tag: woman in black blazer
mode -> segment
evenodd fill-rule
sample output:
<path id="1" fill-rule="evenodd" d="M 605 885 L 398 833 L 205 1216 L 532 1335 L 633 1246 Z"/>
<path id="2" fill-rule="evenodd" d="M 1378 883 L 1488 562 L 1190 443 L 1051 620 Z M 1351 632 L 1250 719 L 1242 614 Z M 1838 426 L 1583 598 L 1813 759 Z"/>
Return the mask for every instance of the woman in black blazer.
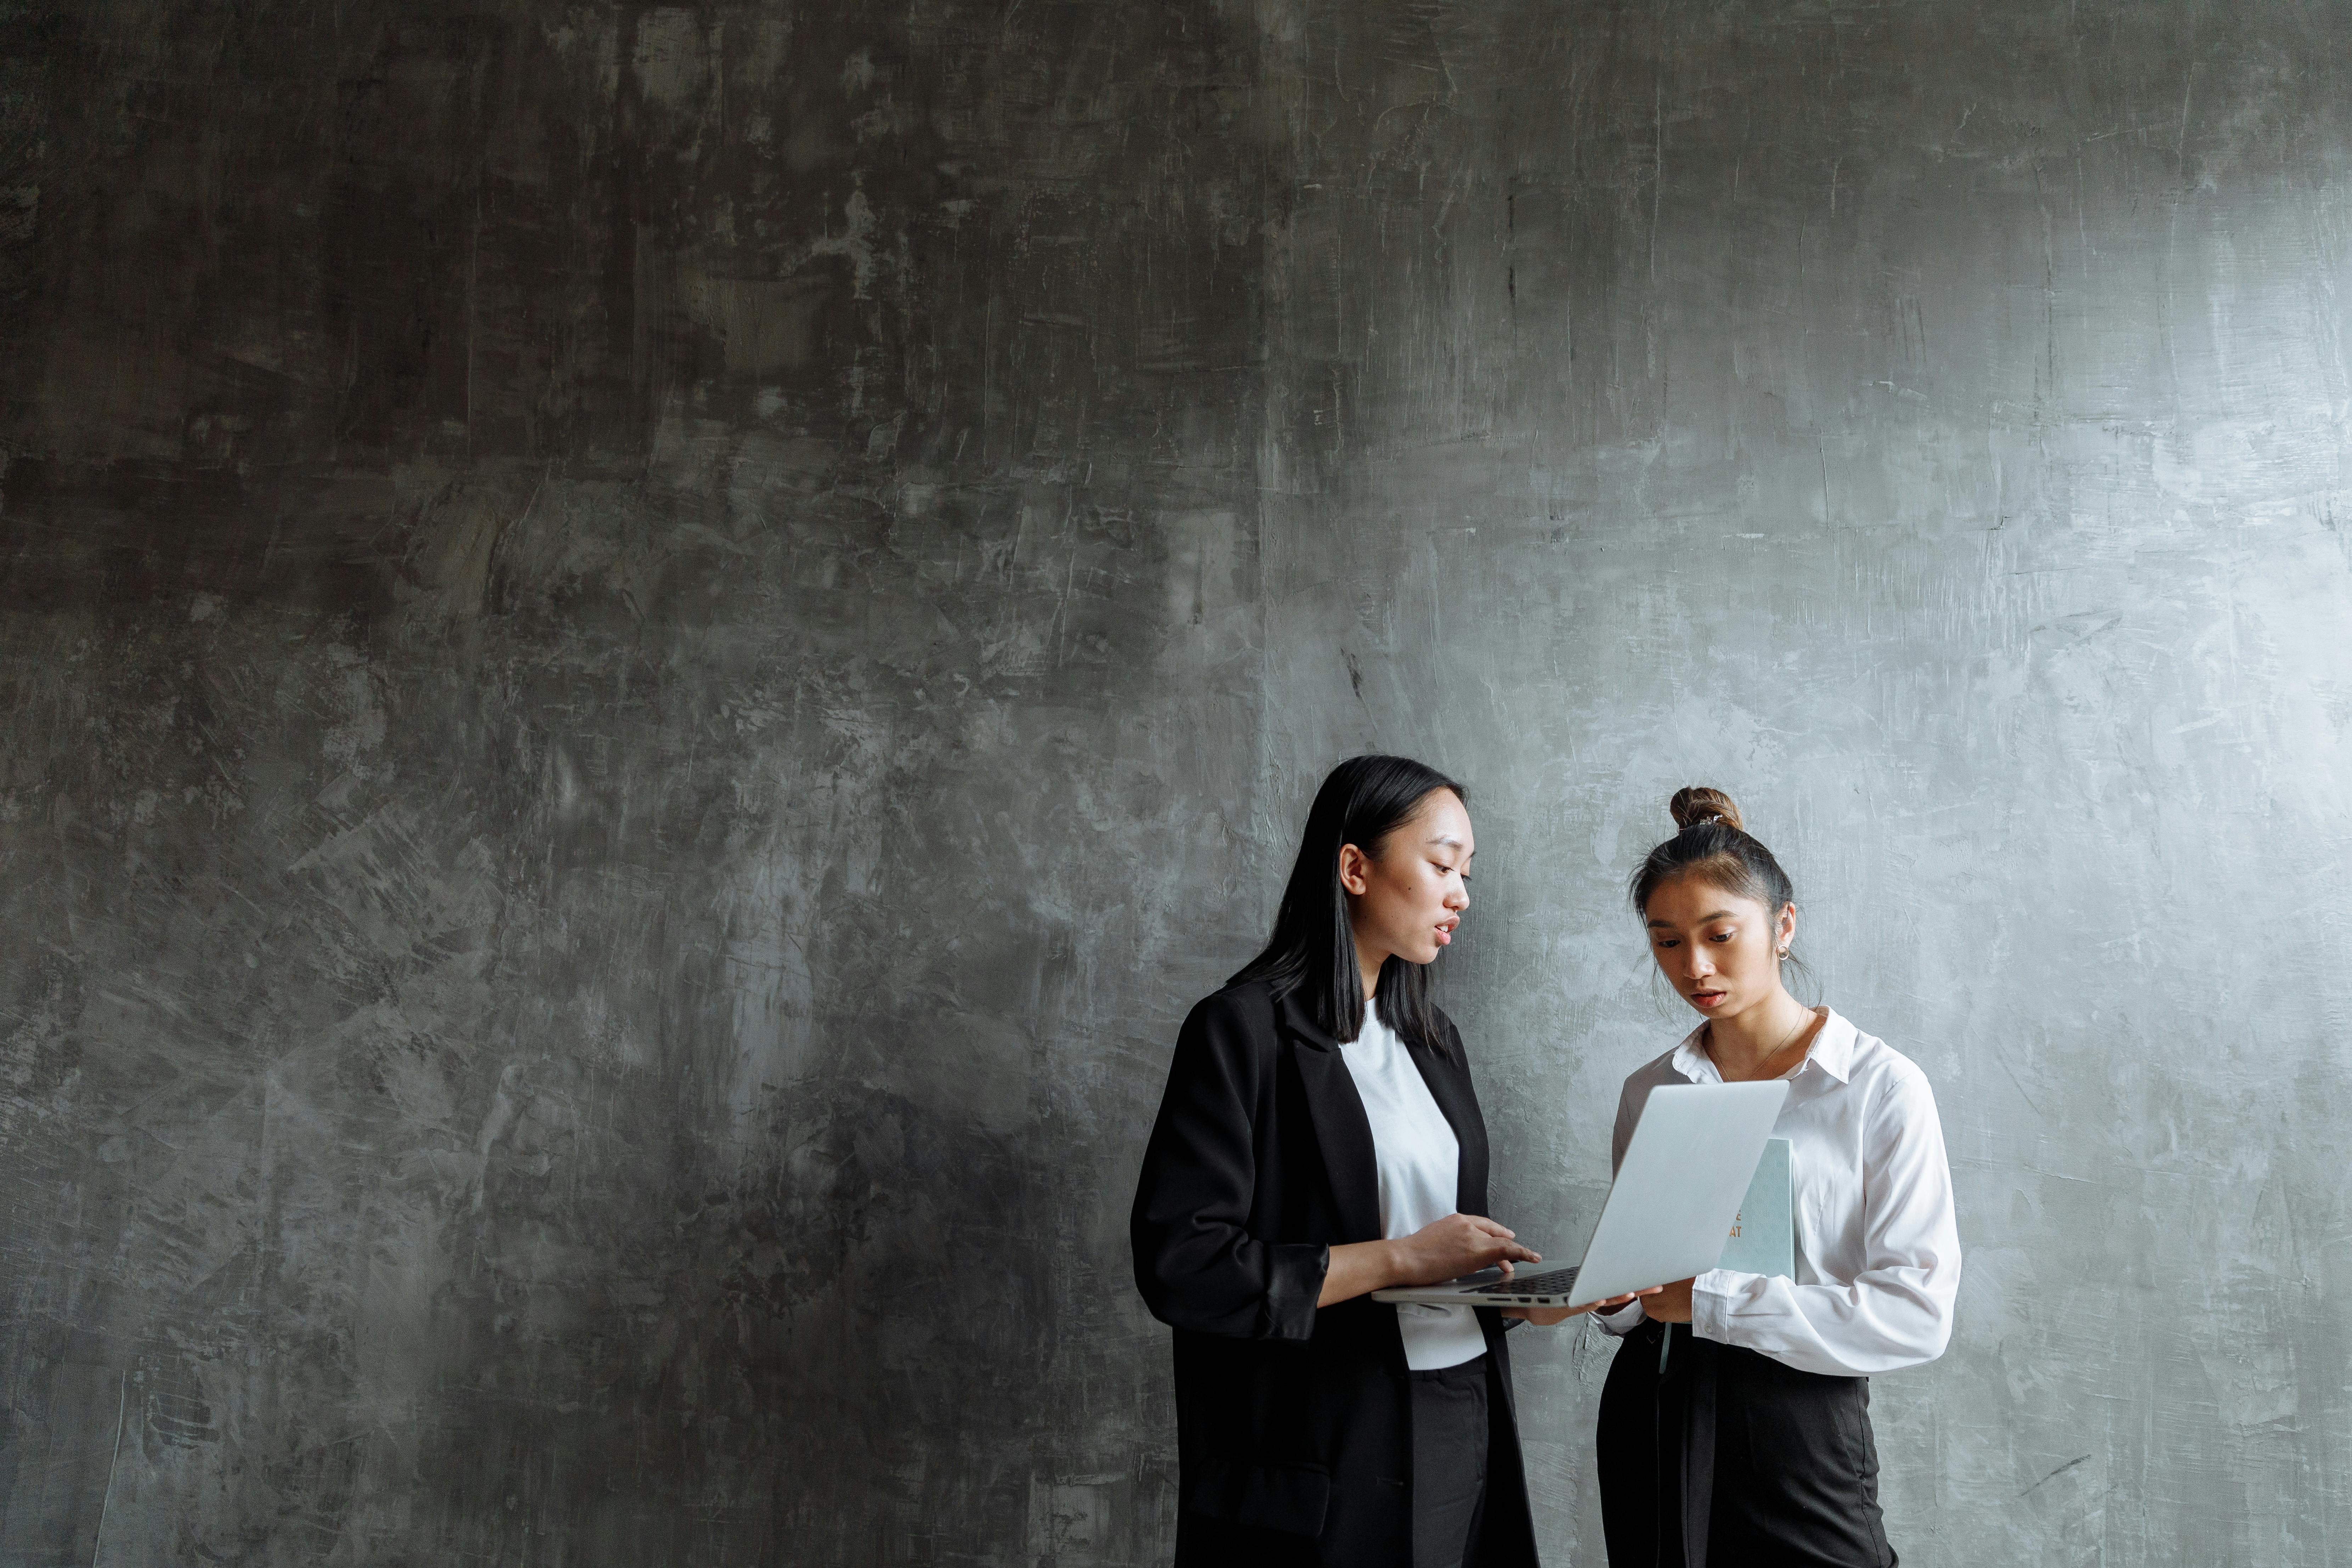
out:
<path id="1" fill-rule="evenodd" d="M 1556 1323 L 1570 1312 L 1393 1307 L 1368 1293 L 1538 1258 L 1486 1216 L 1487 1143 L 1459 1031 L 1428 998 L 1426 969 L 1461 921 L 1474 843 L 1461 788 L 1423 763 L 1372 755 L 1340 763 L 1318 790 L 1268 948 L 1184 1022 L 1130 1216 L 1137 1282 L 1153 1315 L 1172 1327 L 1181 1479 L 1177 1568 L 1318 1563 L 1360 1568 L 1532 1568 L 1537 1556 L 1515 1423 L 1503 1316 Z"/>

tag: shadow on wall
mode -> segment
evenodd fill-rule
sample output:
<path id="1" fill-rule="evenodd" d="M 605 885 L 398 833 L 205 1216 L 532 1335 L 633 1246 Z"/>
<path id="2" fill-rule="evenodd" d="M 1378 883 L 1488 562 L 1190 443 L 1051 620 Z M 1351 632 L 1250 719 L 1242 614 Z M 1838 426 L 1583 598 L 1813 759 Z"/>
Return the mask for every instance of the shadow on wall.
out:
<path id="1" fill-rule="evenodd" d="M 1216 878 L 1254 787 L 1251 583 L 1264 194 L 1254 34 L 1214 8 L 928 5 L 885 15 L 765 6 L 460 5 L 363 16 L 135 1 L 1 15 L 1 312 L 0 929 L 7 933 L 0 1176 L 9 1198 L 0 1558 L 15 1563 L 446 1556 L 577 1563 L 1145 1561 L 1166 1532 L 1171 1467 L 1160 1352 L 1092 1206 L 1126 1181 L 1169 1005 L 1119 977 L 1226 938 L 1171 890 Z"/>

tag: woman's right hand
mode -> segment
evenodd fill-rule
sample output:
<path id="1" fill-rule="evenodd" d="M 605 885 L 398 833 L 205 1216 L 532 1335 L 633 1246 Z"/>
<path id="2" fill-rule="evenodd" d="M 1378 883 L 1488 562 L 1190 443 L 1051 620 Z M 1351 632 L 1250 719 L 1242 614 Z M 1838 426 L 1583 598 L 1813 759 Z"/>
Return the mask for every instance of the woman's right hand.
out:
<path id="1" fill-rule="evenodd" d="M 1485 1216 L 1457 1213 L 1431 1223 L 1407 1237 L 1392 1242 L 1399 1272 L 1393 1283 L 1402 1286 L 1432 1285 L 1499 1265 L 1507 1275 L 1515 1262 L 1540 1262 L 1539 1255 L 1517 1242 L 1513 1231 Z"/>
<path id="2" fill-rule="evenodd" d="M 1328 1249 L 1327 1273 L 1317 1306 L 1325 1308 L 1379 1289 L 1433 1284 L 1498 1265 L 1508 1271 L 1513 1262 L 1538 1262 L 1539 1255 L 1516 1242 L 1513 1232 L 1486 1217 L 1456 1213 L 1427 1226 L 1402 1239 L 1332 1245 Z"/>

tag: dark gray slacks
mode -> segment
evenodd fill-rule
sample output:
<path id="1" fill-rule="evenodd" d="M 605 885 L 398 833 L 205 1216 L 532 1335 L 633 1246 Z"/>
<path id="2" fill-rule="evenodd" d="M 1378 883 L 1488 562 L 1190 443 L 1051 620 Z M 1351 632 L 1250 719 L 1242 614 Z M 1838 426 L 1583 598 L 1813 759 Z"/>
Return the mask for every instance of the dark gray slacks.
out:
<path id="1" fill-rule="evenodd" d="M 1462 1568 L 1476 1528 L 1486 1489 L 1490 1422 L 1486 1356 L 1481 1355 L 1456 1366 L 1409 1373 L 1412 1436 L 1412 1568 Z"/>

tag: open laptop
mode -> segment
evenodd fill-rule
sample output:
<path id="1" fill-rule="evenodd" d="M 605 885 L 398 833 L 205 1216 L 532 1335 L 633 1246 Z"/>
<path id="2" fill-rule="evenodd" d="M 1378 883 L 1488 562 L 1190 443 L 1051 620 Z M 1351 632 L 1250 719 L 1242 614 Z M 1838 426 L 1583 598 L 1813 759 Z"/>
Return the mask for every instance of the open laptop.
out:
<path id="1" fill-rule="evenodd" d="M 1786 1079 L 1667 1086 L 1651 1090 L 1580 1265 L 1562 1269 L 1524 1264 L 1511 1276 L 1496 1268 L 1430 1286 L 1390 1288 L 1372 1292 L 1374 1300 L 1448 1305 L 1574 1307 L 1694 1276 L 1716 1267 L 1789 1089 Z"/>

